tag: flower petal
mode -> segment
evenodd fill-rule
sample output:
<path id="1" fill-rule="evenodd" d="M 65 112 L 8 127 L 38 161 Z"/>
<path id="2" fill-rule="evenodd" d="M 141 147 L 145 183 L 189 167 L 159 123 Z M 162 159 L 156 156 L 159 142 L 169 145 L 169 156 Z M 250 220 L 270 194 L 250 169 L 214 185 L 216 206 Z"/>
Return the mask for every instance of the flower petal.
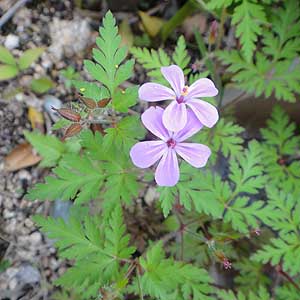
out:
<path id="1" fill-rule="evenodd" d="M 218 112 L 216 108 L 214 106 L 209 103 L 202 100 L 201 100 L 192 99 L 187 102 L 187 104 L 192 110 L 198 119 L 203 125 L 208 127 L 210 128 L 214 126 L 218 120 L 219 118 Z"/>
<path id="2" fill-rule="evenodd" d="M 146 128 L 156 136 L 165 141 L 167 141 L 170 137 L 171 133 L 167 130 L 163 124 L 162 119 L 164 111 L 161 107 L 153 107 L 153 106 L 149 108 L 142 114 L 141 118 L 143 123 Z"/>
<path id="3" fill-rule="evenodd" d="M 175 93 L 171 89 L 160 84 L 154 83 L 144 83 L 139 89 L 138 94 L 139 92 L 139 97 L 140 99 L 145 101 L 152 102 L 160 101 L 173 99 L 176 97 Z"/>
<path id="4" fill-rule="evenodd" d="M 185 140 L 187 139 L 199 131 L 203 126 L 203 125 L 198 119 L 191 109 L 188 109 L 187 112 L 187 122 L 184 128 L 173 135 L 173 139 L 174 138 L 176 142 L 180 142 Z"/>
<path id="5" fill-rule="evenodd" d="M 186 99 L 198 98 L 203 97 L 212 97 L 217 95 L 218 93 L 218 91 L 214 84 L 210 79 L 206 78 L 201 78 L 192 84 L 188 89 L 188 94 L 186 97 Z"/>
<path id="6" fill-rule="evenodd" d="M 176 132 L 182 129 L 183 129 L 186 124 L 187 120 L 187 114 L 186 105 L 183 103 L 179 104 L 175 101 L 172 101 L 165 110 L 163 114 L 163 123 L 164 125 L 168 130 Z"/>
<path id="7" fill-rule="evenodd" d="M 197 168 L 200 168 L 205 166 L 207 162 L 207 161 L 211 154 L 211 150 L 206 145 L 193 143 L 180 143 L 176 145 L 175 150 L 184 160 L 193 166 Z"/>
<path id="8" fill-rule="evenodd" d="M 140 168 L 147 168 L 151 166 L 155 163 L 163 156 L 164 152 L 168 149 L 166 144 L 162 141 L 143 141 L 145 142 L 140 142 L 136 144 L 131 148 L 130 152 L 130 156 L 134 165 Z"/>
<path id="9" fill-rule="evenodd" d="M 184 79 L 184 74 L 181 68 L 176 65 L 170 65 L 172 66 L 165 67 L 161 67 L 161 71 L 166 80 L 168 81 L 175 92 L 177 96 L 180 96 L 185 84 Z"/>
<path id="10" fill-rule="evenodd" d="M 158 185 L 161 186 L 175 186 L 179 179 L 179 168 L 176 153 L 173 149 L 169 148 L 167 149 L 169 150 L 165 152 L 157 167 L 155 174 L 155 179 Z"/>

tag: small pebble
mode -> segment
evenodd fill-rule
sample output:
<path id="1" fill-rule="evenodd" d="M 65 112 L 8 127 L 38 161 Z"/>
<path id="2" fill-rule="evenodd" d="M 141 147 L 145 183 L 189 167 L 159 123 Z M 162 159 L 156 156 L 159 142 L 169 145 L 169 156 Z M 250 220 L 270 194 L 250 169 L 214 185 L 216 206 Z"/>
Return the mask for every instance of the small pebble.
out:
<path id="1" fill-rule="evenodd" d="M 8 34 L 5 40 L 4 45 L 7 49 L 11 50 L 19 47 L 19 37 L 13 34 L 9 34 L 9 36 Z"/>

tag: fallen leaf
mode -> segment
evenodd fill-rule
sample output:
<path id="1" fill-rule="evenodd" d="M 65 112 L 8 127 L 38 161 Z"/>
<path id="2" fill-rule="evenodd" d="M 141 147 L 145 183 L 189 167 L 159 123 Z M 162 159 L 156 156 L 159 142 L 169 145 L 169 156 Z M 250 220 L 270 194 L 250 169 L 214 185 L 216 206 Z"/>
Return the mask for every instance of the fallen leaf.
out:
<path id="1" fill-rule="evenodd" d="M 154 16 L 150 16 L 146 13 L 141 11 L 139 11 L 139 15 L 141 19 L 143 26 L 145 30 L 151 37 L 155 37 L 159 32 L 161 28 L 164 23 L 163 19 Z"/>
<path id="2" fill-rule="evenodd" d="M 4 169 L 7 171 L 14 171 L 31 166 L 32 166 L 40 162 L 41 158 L 41 157 L 36 154 L 33 148 L 30 144 L 26 142 L 17 146 L 5 157 L 4 162 Z"/>
<path id="3" fill-rule="evenodd" d="M 183 23 L 182 25 L 184 33 L 185 36 L 187 40 L 190 40 L 194 35 L 194 31 L 195 29 L 199 31 L 201 34 L 205 32 L 207 28 L 207 17 L 204 15 L 199 13 L 187 18 Z"/>
<path id="4" fill-rule="evenodd" d="M 133 46 L 134 37 L 129 23 L 127 18 L 125 18 L 121 23 L 119 27 L 119 33 L 121 36 L 121 45 L 126 46 L 129 48 Z"/>
<path id="5" fill-rule="evenodd" d="M 42 113 L 38 111 L 33 107 L 30 106 L 28 109 L 28 118 L 30 122 L 33 129 L 37 128 L 38 130 L 42 132 L 44 131 L 44 126 L 43 128 L 44 122 L 44 118 Z"/>

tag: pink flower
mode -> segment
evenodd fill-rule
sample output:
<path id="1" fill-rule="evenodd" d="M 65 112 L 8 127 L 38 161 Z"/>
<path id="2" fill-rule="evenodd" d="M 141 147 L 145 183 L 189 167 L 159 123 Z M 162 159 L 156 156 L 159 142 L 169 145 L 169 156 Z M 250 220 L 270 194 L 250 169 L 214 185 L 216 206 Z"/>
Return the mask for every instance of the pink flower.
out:
<path id="1" fill-rule="evenodd" d="M 187 162 L 196 168 L 200 168 L 206 165 L 208 159 L 211 153 L 210 149 L 205 145 L 194 143 L 184 143 L 183 141 L 190 137 L 202 128 L 203 126 L 191 111 L 186 112 L 188 116 L 186 126 L 181 130 L 175 133 L 167 130 L 163 124 L 162 119 L 164 111 L 161 107 L 151 107 L 142 114 L 142 122 L 147 129 L 161 140 L 139 142 L 132 147 L 130 152 L 130 156 L 134 164 L 140 168 L 147 168 L 159 161 L 155 174 L 155 179 L 158 185 L 163 186 L 175 186 L 179 179 L 179 169 L 177 157 L 177 154 L 183 158 Z"/>
<path id="2" fill-rule="evenodd" d="M 185 84 L 183 71 L 176 65 L 172 65 L 167 67 L 162 67 L 161 71 L 166 80 L 170 83 L 172 89 L 156 83 L 144 83 L 139 89 L 139 99 L 146 101 L 153 102 L 173 99 L 164 112 L 163 117 L 163 125 L 169 130 L 176 132 L 184 128 L 187 122 L 187 109 L 186 105 L 191 108 L 191 109 L 199 121 L 205 126 L 210 128 L 213 127 L 219 118 L 217 109 L 212 105 L 202 100 L 196 99 L 202 97 L 210 97 L 215 96 L 219 93 L 214 84 L 210 79 L 204 78 L 198 80 L 188 87 Z"/>
<path id="3" fill-rule="evenodd" d="M 224 258 L 223 261 L 223 265 L 226 270 L 233 268 L 232 267 L 232 263 L 226 258 Z"/>

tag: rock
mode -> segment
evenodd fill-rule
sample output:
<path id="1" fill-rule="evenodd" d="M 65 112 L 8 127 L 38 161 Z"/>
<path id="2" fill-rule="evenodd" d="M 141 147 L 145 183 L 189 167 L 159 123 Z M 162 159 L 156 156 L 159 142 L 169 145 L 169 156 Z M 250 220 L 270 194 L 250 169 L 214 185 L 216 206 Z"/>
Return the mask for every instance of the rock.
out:
<path id="1" fill-rule="evenodd" d="M 29 239 L 29 241 L 32 245 L 33 246 L 37 246 L 41 243 L 42 239 L 42 234 L 41 236 L 40 232 L 36 231 L 37 232 L 34 232 L 30 235 L 28 239 Z"/>
<path id="2" fill-rule="evenodd" d="M 9 34 L 9 36 L 8 34 L 5 40 L 4 45 L 7 49 L 11 50 L 19 47 L 19 37 L 13 34 Z"/>
<path id="3" fill-rule="evenodd" d="M 18 283 L 22 285 L 29 284 L 35 284 L 40 282 L 41 278 L 40 272 L 35 268 L 29 264 L 25 264 L 25 263 L 20 266 L 18 271 L 15 277 L 17 279 Z"/>
<path id="4" fill-rule="evenodd" d="M 59 115 L 51 108 L 54 107 L 58 109 L 62 107 L 62 101 L 57 98 L 51 95 L 45 95 L 43 98 L 44 107 L 46 111 L 50 116 L 53 121 L 55 122 L 60 119 Z"/>
<path id="5" fill-rule="evenodd" d="M 70 201 L 64 201 L 56 200 L 53 207 L 52 214 L 54 218 L 61 218 L 65 220 L 63 221 L 68 221 L 69 215 L 70 213 L 70 209 L 72 205 L 72 202 Z"/>
<path id="6" fill-rule="evenodd" d="M 87 19 L 83 19 L 77 16 L 71 21 L 63 20 L 56 18 L 54 18 L 52 23 L 49 25 L 50 29 L 50 34 L 52 41 L 49 51 L 56 59 L 58 61 L 62 59 L 63 55 L 70 57 L 82 51 L 87 47 L 91 40 L 91 30 Z"/>
<path id="7" fill-rule="evenodd" d="M 158 199 L 159 195 L 159 193 L 155 190 L 157 189 L 153 187 L 149 187 L 145 195 L 144 199 L 147 205 L 150 206 L 151 206 L 155 199 Z"/>

